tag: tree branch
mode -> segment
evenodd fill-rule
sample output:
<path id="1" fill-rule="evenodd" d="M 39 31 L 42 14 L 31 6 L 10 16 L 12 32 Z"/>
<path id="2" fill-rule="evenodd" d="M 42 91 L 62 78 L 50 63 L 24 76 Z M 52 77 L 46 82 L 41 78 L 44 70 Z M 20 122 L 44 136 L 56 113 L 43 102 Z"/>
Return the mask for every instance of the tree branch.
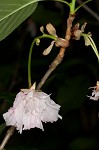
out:
<path id="1" fill-rule="evenodd" d="M 13 126 L 11 126 L 8 130 L 0 146 L 0 150 L 3 150 L 8 141 L 13 134 L 15 130 L 15 127 Z"/>
<path id="2" fill-rule="evenodd" d="M 45 74 L 43 78 L 41 80 L 36 89 L 39 90 L 40 90 L 42 86 L 43 86 L 45 82 L 48 78 L 50 75 L 61 62 L 63 59 L 65 52 L 66 49 L 69 45 L 69 41 L 71 37 L 71 33 L 72 23 L 75 17 L 75 15 L 69 15 L 69 18 L 67 20 L 67 28 L 65 38 L 67 44 L 66 44 L 65 48 L 61 47 L 60 50 L 59 54 L 57 56 L 51 64 L 48 70 Z"/>

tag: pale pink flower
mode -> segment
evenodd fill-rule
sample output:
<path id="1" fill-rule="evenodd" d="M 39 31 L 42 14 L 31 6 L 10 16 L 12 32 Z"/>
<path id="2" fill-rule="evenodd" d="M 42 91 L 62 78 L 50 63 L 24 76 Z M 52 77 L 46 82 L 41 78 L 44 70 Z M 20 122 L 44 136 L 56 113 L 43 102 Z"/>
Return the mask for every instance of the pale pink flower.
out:
<path id="1" fill-rule="evenodd" d="M 89 98 L 95 101 L 98 101 L 99 99 L 99 81 L 97 81 L 97 83 L 95 87 L 90 87 L 93 88 L 92 95 L 90 96 L 87 97 L 91 97 Z"/>
<path id="2" fill-rule="evenodd" d="M 95 100 L 93 101 L 98 101 L 99 99 L 99 91 L 93 90 L 92 95 L 91 94 L 90 99 Z"/>
<path id="3" fill-rule="evenodd" d="M 43 129 L 44 131 L 42 122 L 51 122 L 51 123 L 58 120 L 58 118 L 62 119 L 62 117 L 58 114 L 60 107 L 60 105 L 56 104 L 50 97 L 50 95 L 48 95 L 45 93 L 41 91 L 35 91 L 32 86 L 30 89 L 24 89 L 19 92 L 16 96 L 13 106 L 4 114 L 3 115 L 4 118 L 7 126 L 11 125 L 16 127 L 17 131 L 18 129 L 21 134 L 23 129 L 24 130 L 25 130 L 37 127 L 37 128 Z"/>

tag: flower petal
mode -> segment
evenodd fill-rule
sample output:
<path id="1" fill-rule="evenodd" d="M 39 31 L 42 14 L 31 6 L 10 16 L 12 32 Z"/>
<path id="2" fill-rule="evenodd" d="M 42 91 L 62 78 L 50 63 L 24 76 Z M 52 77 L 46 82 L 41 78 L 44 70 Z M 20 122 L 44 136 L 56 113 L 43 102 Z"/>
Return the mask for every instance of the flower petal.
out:
<path id="1" fill-rule="evenodd" d="M 60 105 L 56 104 L 52 99 L 51 101 L 50 95 L 47 95 L 46 93 L 39 91 L 41 92 L 36 91 L 32 88 L 28 89 L 24 89 L 16 95 L 16 97 L 13 105 L 14 106 L 10 108 L 7 113 L 3 114 L 4 120 L 5 118 L 6 124 L 7 126 L 11 125 L 15 126 L 17 130 L 21 133 L 22 133 L 22 130 L 28 130 L 36 127 L 42 129 L 44 131 L 43 125 L 42 122 L 51 122 L 51 123 L 58 120 L 58 118 L 62 119 L 62 117 L 58 114 L 60 107 Z"/>

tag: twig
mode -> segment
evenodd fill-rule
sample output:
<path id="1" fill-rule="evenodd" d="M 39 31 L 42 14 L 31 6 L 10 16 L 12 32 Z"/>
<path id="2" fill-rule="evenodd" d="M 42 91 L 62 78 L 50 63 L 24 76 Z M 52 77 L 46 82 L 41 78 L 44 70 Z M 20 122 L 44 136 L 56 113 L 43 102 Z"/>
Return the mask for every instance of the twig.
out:
<path id="1" fill-rule="evenodd" d="M 51 64 L 48 70 L 44 76 L 41 80 L 36 89 L 38 90 L 41 89 L 41 88 L 50 75 L 53 71 L 53 69 L 54 71 L 56 67 L 60 64 L 63 59 L 65 52 L 66 49 L 69 45 L 69 41 L 71 37 L 71 33 L 72 23 L 75 17 L 74 15 L 69 15 L 69 18 L 67 20 L 67 28 L 65 38 L 67 44 L 65 48 L 61 47 L 60 50 L 59 54 L 57 56 Z"/>
<path id="2" fill-rule="evenodd" d="M 8 130 L 5 136 L 5 137 L 2 142 L 0 146 L 0 150 L 3 150 L 8 141 L 13 134 L 15 130 L 15 127 L 13 126 L 11 126 Z"/>
<path id="3" fill-rule="evenodd" d="M 89 8 L 85 3 L 82 7 L 90 14 L 98 21 L 99 21 L 99 15 L 90 8 Z M 84 2 L 81 0 L 77 0 L 78 5 L 79 4 L 82 4 Z"/>

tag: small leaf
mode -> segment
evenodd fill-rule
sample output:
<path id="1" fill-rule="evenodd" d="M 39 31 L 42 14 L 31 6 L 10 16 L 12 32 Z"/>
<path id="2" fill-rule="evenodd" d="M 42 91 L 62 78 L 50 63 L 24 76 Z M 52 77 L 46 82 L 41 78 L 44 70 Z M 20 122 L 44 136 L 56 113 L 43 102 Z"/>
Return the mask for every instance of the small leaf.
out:
<path id="1" fill-rule="evenodd" d="M 6 124 L 4 123 L 0 125 L 0 135 L 2 133 L 6 126 Z"/>

